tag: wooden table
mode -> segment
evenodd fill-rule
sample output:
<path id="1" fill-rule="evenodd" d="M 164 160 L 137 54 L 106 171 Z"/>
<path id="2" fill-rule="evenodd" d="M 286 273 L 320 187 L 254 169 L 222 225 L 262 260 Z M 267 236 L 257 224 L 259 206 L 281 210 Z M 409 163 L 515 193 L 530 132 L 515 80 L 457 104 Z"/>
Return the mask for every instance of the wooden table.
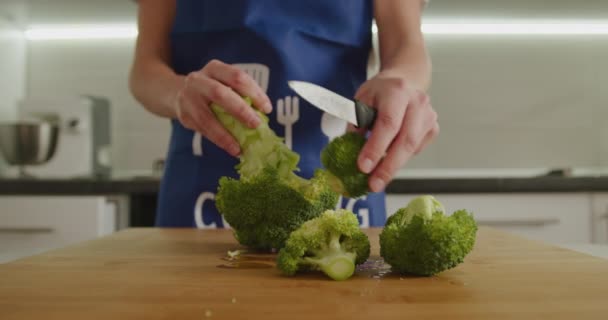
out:
<path id="1" fill-rule="evenodd" d="M 245 261 L 244 268 L 222 268 L 217 266 L 232 266 L 233 262 L 222 260 L 228 251 L 238 247 L 228 230 L 131 229 L 100 239 L 0 266 L 0 319 L 148 319 L 407 319 L 608 319 L 608 262 L 601 259 L 527 240 L 487 228 L 480 228 L 476 248 L 459 267 L 430 278 L 400 277 L 378 269 L 360 272 L 346 282 L 333 282 L 319 275 L 305 275 L 293 278 L 282 277 L 272 265 L 272 256 L 251 255 L 256 259 Z M 372 255 L 377 257 L 378 230 L 369 230 L 373 246 Z"/>

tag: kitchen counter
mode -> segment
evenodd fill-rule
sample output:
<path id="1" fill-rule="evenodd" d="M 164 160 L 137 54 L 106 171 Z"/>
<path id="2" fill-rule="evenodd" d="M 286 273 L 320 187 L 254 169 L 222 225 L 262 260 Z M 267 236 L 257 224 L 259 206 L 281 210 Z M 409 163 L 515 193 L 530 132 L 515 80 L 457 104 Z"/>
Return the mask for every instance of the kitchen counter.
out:
<path id="1" fill-rule="evenodd" d="M 463 171 L 449 172 L 438 170 L 408 171 L 408 174 L 400 174 L 387 188 L 387 194 L 394 196 L 420 194 L 483 194 L 565 193 L 608 192 L 608 174 L 567 176 L 542 176 L 535 172 L 485 172 L 478 170 L 467 172 Z M 151 175 L 123 175 L 106 178 L 48 179 L 47 178 L 33 179 L 0 178 L 0 196 L 111 196 L 125 199 L 123 206 L 128 208 L 129 227 L 145 227 L 154 226 L 158 200 L 158 192 L 161 180 Z M 494 176 L 498 173 L 503 176 Z"/>
<path id="2" fill-rule="evenodd" d="M 122 194 L 151 194 L 155 195 L 158 191 L 160 184 L 160 179 L 152 177 L 131 178 L 122 177 L 120 178 L 92 178 L 56 179 L 42 178 L 38 179 L 8 178 L 0 178 L 0 195 L 89 195 Z"/>
<path id="3" fill-rule="evenodd" d="M 461 176 L 451 177 L 398 177 L 387 187 L 387 193 L 396 194 L 443 193 L 496 193 L 541 192 L 577 192 L 608 191 L 608 175 L 604 176 L 588 176 L 566 177 L 553 176 L 507 177 L 465 177 Z M 152 177 L 133 178 L 122 177 L 109 179 L 89 178 L 67 179 L 18 179 L 8 178 L 0 179 L 0 195 L 80 195 L 103 194 L 141 194 L 156 195 L 160 184 L 160 179 Z"/>
<path id="4" fill-rule="evenodd" d="M 413 318 L 436 319 L 604 319 L 608 310 L 604 299 L 608 294 L 608 261 L 565 249 L 527 240 L 483 226 L 479 231 L 476 246 L 462 265 L 433 277 L 414 277 L 392 274 L 378 257 L 378 229 L 366 230 L 372 243 L 371 268 L 359 269 L 352 279 L 341 282 L 332 281 L 319 274 L 308 274 L 290 278 L 281 276 L 274 266 L 274 256 L 267 254 L 245 254 L 238 263 L 225 260 L 226 251 L 239 248 L 229 230 L 161 229 L 129 229 L 110 236 L 6 264 L 0 266 L 0 318 L 4 320 L 19 319 L 239 319 L 394 319 Z"/>

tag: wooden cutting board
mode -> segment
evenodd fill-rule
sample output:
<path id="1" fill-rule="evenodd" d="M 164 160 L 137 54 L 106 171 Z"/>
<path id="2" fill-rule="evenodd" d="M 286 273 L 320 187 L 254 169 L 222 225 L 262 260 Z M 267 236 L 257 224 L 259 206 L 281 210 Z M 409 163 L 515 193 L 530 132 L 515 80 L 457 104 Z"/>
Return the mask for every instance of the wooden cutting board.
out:
<path id="1" fill-rule="evenodd" d="M 223 260 L 227 251 L 238 248 L 230 232 L 222 230 L 131 229 L 100 239 L 0 266 L 0 319 L 198 319 L 434 319 L 608 319 L 608 261 L 523 239 L 488 228 L 480 228 L 475 249 L 461 266 L 433 277 L 404 277 L 389 273 L 377 259 L 379 229 L 368 230 L 373 245 L 371 270 L 361 271 L 348 281 L 337 282 L 312 274 L 289 278 L 284 277 L 273 267 L 272 256 L 247 254 L 239 267 L 234 269 L 234 261 Z"/>

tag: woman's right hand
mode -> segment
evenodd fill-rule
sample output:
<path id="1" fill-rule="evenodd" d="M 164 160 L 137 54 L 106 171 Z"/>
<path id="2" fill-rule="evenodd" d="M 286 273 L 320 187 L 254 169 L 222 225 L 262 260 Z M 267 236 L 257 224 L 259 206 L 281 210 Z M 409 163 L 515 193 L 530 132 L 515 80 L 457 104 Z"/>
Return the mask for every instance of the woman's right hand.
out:
<path id="1" fill-rule="evenodd" d="M 246 96 L 251 98 L 255 107 L 265 113 L 270 113 L 272 109 L 270 99 L 254 80 L 242 70 L 236 67 L 217 60 L 212 60 L 200 70 L 188 74 L 185 78 L 183 87 L 177 92 L 174 107 L 177 118 L 183 126 L 200 133 L 212 142 L 233 156 L 238 156 L 240 152 L 240 146 L 236 140 L 221 124 L 216 118 L 211 108 L 212 103 L 218 104 L 240 121 L 250 128 L 255 128 L 262 122 L 254 110 L 248 105 L 242 97 Z"/>

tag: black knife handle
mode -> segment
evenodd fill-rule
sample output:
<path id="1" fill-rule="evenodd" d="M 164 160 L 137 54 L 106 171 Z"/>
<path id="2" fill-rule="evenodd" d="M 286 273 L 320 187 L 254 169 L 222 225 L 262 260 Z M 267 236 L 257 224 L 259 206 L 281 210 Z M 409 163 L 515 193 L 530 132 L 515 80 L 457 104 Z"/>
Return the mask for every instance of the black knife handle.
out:
<path id="1" fill-rule="evenodd" d="M 358 125 L 357 128 L 370 129 L 372 128 L 376 118 L 377 114 L 376 110 L 368 106 L 364 103 L 355 99 L 355 111 Z"/>

